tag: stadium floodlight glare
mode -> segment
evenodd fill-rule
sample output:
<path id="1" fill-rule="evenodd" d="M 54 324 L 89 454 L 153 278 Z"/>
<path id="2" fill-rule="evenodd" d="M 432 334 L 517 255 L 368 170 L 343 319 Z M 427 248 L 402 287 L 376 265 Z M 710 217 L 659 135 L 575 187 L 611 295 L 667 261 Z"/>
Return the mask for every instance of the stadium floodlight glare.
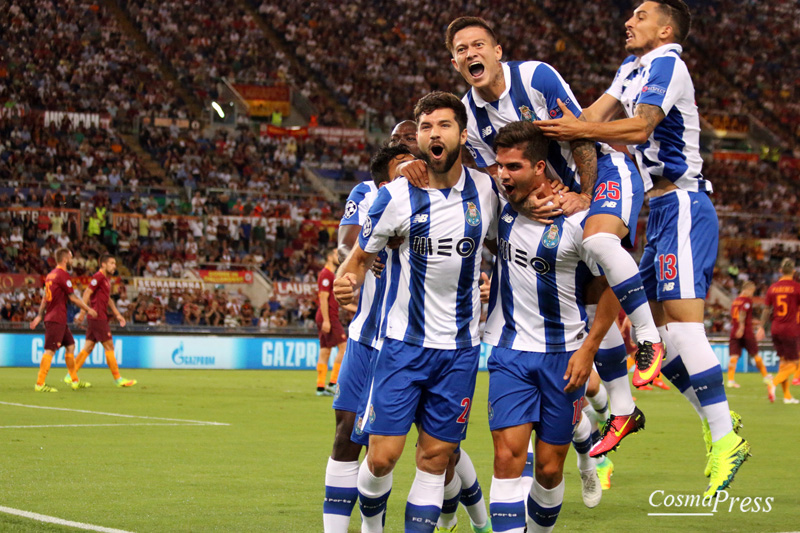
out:
<path id="1" fill-rule="evenodd" d="M 220 118 L 225 118 L 225 114 L 220 105 L 215 101 L 214 100 L 211 104 L 212 108 L 216 111 Z"/>

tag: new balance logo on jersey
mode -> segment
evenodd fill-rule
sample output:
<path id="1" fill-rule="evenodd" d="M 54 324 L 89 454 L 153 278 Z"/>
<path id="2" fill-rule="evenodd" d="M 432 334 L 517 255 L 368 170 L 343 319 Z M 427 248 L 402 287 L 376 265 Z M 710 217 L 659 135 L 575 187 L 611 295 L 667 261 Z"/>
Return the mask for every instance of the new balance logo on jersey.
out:
<path id="1" fill-rule="evenodd" d="M 459 239 L 454 246 L 452 238 L 435 239 L 427 237 L 414 237 L 411 246 L 411 251 L 419 255 L 431 256 L 435 255 L 444 256 L 451 256 L 454 251 L 461 257 L 468 257 L 474 254 L 476 246 L 474 239 L 466 237 Z"/>
<path id="2" fill-rule="evenodd" d="M 504 214 L 501 218 L 503 221 L 510 224 L 514 222 L 514 217 L 513 217 L 509 214 Z"/>
<path id="3" fill-rule="evenodd" d="M 615 201 L 604 201 L 602 205 L 601 204 L 601 208 L 607 208 L 605 207 L 612 208 L 616 208 L 617 204 L 617 202 Z"/>
<path id="4" fill-rule="evenodd" d="M 663 290 L 666 291 L 670 291 L 674 290 L 675 286 L 675 283 L 673 282 L 665 282 L 663 286 Z"/>
<path id="5" fill-rule="evenodd" d="M 428 220 L 428 214 L 418 214 L 413 217 L 412 222 L 413 223 L 426 223 Z"/>
<path id="6" fill-rule="evenodd" d="M 492 126 L 487 126 L 481 130 L 481 137 L 484 138 L 488 137 L 493 134 L 493 130 Z"/>

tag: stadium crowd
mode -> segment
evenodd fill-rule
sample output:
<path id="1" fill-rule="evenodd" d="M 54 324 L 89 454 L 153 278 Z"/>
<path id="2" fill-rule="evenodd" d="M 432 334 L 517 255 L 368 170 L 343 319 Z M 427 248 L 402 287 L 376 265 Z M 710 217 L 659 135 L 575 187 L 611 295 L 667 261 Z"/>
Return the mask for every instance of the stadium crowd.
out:
<path id="1" fill-rule="evenodd" d="M 169 116 L 186 116 L 186 108 L 170 83 L 164 79 L 153 56 L 137 49 L 135 43 L 122 30 L 117 18 L 101 3 L 91 3 L 80 0 L 47 0 L 25 1 L 14 0 L 0 4 L 0 24 L 4 29 L 0 44 L 0 59 L 5 80 L 0 85 L 0 100 L 22 103 L 34 109 L 108 113 L 116 125 L 130 125 L 141 115 L 152 112 Z"/>

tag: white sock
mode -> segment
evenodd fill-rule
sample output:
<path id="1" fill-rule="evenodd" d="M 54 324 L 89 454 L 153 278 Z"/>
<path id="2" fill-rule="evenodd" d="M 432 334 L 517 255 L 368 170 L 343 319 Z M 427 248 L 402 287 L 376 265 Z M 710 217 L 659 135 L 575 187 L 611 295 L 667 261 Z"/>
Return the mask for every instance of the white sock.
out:
<path id="1" fill-rule="evenodd" d="M 610 233 L 598 233 L 583 239 L 583 247 L 602 267 L 608 281 L 618 298 L 623 308 L 630 319 L 639 341 L 658 342 L 658 333 L 651 313 L 637 265 L 632 256 L 622 247 L 620 237 Z"/>
<path id="2" fill-rule="evenodd" d="M 596 463 L 595 459 L 589 456 L 589 452 L 592 446 L 591 431 L 591 424 L 588 418 L 583 413 L 580 420 L 573 430 L 573 445 L 577 454 L 577 462 L 579 470 L 588 470 L 595 467 Z"/>
<path id="3" fill-rule="evenodd" d="M 359 472 L 359 461 L 341 462 L 329 458 L 326 469 L 325 484 L 325 497 L 323 505 L 323 520 L 325 533 L 347 533 L 353 508 L 358 498 L 357 484 Z"/>
<path id="4" fill-rule="evenodd" d="M 392 473 L 379 477 L 374 476 L 370 471 L 367 464 L 367 460 L 364 460 L 359 468 L 358 479 L 359 502 L 362 520 L 362 533 L 383 533 L 383 518 L 386 509 L 386 505 L 392 486 Z"/>
<path id="5" fill-rule="evenodd" d="M 545 489 L 534 479 L 528 503 L 527 533 L 550 533 L 553 529 L 562 505 L 565 488 L 564 478 L 561 483 L 552 489 Z"/>
<path id="6" fill-rule="evenodd" d="M 689 375 L 703 413 L 708 422 L 712 437 L 712 441 L 716 441 L 728 434 L 733 429 L 730 417 L 730 412 L 725 392 L 721 367 L 707 339 L 703 323 L 672 323 L 668 324 L 667 328 L 682 358 Z"/>
<path id="7" fill-rule="evenodd" d="M 665 345 L 665 356 L 662 366 L 662 372 L 667 379 L 676 386 L 681 393 L 690 403 L 696 411 L 701 420 L 705 420 L 705 415 L 701 407 L 700 402 L 691 384 L 690 377 L 677 347 L 673 341 L 672 336 L 667 330 L 667 326 L 660 326 L 658 330 Z"/>
<path id="8" fill-rule="evenodd" d="M 461 478 L 455 473 L 450 482 L 445 485 L 443 502 L 440 516 L 437 525 L 438 528 L 451 528 L 457 521 L 456 514 L 461 494 L 462 486 Z"/>
<path id="9" fill-rule="evenodd" d="M 488 516 L 484 497 L 482 493 L 481 487 L 478 482 L 476 470 L 467 452 L 462 448 L 460 451 L 460 456 L 455 468 L 455 473 L 461 480 L 461 495 L 460 500 L 470 517 L 471 522 L 479 528 L 484 527 L 488 521 Z"/>
<path id="10" fill-rule="evenodd" d="M 444 496 L 444 486 L 445 474 L 434 474 L 425 472 L 417 468 L 415 477 L 410 490 L 406 506 L 405 517 L 406 531 L 428 531 L 433 532 L 439 517 Z"/>
<path id="11" fill-rule="evenodd" d="M 604 421 L 608 418 L 609 410 L 609 397 L 606 389 L 602 383 L 599 386 L 599 390 L 595 396 L 586 396 L 588 402 L 597 413 L 602 421 Z"/>
<path id="12" fill-rule="evenodd" d="M 490 490 L 490 509 L 493 519 L 493 530 L 508 533 L 523 533 L 525 529 L 526 519 L 525 501 L 528 496 L 530 486 L 524 484 L 523 478 L 501 479 L 493 477 Z"/>

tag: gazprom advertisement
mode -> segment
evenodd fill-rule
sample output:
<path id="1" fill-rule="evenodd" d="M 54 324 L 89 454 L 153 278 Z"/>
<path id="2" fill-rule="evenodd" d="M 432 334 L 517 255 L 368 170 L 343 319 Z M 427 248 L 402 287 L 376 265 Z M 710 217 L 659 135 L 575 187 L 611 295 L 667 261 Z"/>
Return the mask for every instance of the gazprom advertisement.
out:
<path id="1" fill-rule="evenodd" d="M 173 369 L 315 369 L 319 353 L 319 340 L 314 338 L 208 336 L 142 336 L 120 335 L 114 337 L 115 355 L 119 364 L 127 368 Z M 2 333 L 0 337 L 0 367 L 38 367 L 44 351 L 44 336 L 40 334 L 18 334 Z M 772 347 L 764 343 L 761 347 L 760 353 L 769 371 L 777 372 L 778 359 Z M 97 344 L 85 363 L 85 367 L 106 367 L 103 345 Z M 711 343 L 715 353 L 723 368 L 727 368 L 728 356 L 728 343 Z M 737 365 L 737 372 L 757 371 L 755 365 L 751 364 L 745 352 Z M 486 371 L 486 360 L 491 350 L 490 346 L 482 344 L 479 368 Z M 64 365 L 64 349 L 60 349 L 53 360 L 53 365 Z M 85 340 L 81 337 L 76 336 L 76 353 L 83 348 Z M 329 366 L 333 364 L 336 354 L 335 348 L 329 360 Z"/>

